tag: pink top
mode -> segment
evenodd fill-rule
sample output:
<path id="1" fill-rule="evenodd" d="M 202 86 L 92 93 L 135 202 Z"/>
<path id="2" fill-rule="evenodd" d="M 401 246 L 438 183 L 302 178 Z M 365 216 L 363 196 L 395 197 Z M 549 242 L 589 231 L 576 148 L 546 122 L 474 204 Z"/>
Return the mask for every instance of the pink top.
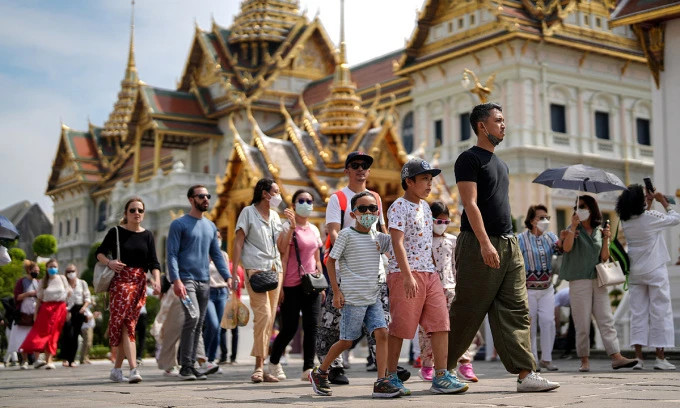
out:
<path id="1" fill-rule="evenodd" d="M 315 255 L 323 244 L 320 238 L 320 234 L 318 228 L 309 222 L 306 227 L 296 226 L 295 230 L 302 267 L 298 273 L 298 264 L 294 244 L 292 238 L 289 246 L 290 250 L 283 284 L 284 287 L 293 287 L 301 284 L 301 279 L 300 274 L 311 273 L 316 273 L 316 264 Z M 290 225 L 286 223 L 283 227 L 284 231 L 283 233 L 287 233 Z"/>

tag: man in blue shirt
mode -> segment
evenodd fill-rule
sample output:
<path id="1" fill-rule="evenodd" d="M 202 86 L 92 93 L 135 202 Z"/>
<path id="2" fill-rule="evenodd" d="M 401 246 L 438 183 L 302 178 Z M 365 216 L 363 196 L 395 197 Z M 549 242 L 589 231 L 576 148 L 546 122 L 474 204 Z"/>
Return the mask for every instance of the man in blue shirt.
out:
<path id="1" fill-rule="evenodd" d="M 167 251 L 168 273 L 174 292 L 183 301 L 185 318 L 180 341 L 180 359 L 181 369 L 178 378 L 185 380 L 206 379 L 206 375 L 195 369 L 196 353 L 210 296 L 209 279 L 209 262 L 211 258 L 218 270 L 229 286 L 232 286 L 232 279 L 227 265 L 221 252 L 217 235 L 217 229 L 214 223 L 202 216 L 208 209 L 211 196 L 205 186 L 195 185 L 188 189 L 187 195 L 191 208 L 189 213 L 175 220 L 171 223 L 167 240 Z"/>

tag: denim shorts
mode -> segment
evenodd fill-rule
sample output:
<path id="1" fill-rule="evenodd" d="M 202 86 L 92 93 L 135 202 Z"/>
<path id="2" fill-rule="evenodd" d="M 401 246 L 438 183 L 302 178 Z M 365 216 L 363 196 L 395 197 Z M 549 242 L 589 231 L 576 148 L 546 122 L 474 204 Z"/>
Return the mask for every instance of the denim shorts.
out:
<path id="1" fill-rule="evenodd" d="M 387 328 L 385 317 L 381 300 L 378 298 L 374 304 L 366 306 L 358 306 L 346 304 L 341 308 L 340 331 L 340 340 L 356 340 L 362 335 L 362 326 L 365 324 L 368 333 L 372 334 L 375 329 L 382 328 Z"/>

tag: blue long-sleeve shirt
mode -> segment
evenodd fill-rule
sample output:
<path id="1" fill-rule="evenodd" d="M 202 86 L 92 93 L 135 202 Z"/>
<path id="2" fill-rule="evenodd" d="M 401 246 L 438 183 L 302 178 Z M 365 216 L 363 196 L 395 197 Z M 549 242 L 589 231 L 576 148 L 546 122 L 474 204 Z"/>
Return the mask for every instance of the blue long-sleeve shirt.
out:
<path id="1" fill-rule="evenodd" d="M 213 222 L 205 218 L 196 218 L 187 214 L 171 223 L 166 245 L 167 251 L 168 272 L 171 283 L 177 279 L 186 280 L 193 280 L 203 282 L 208 282 L 210 278 L 209 267 L 209 262 L 211 258 L 220 274 L 226 280 L 232 276 L 221 252 L 216 232 L 217 228 Z"/>

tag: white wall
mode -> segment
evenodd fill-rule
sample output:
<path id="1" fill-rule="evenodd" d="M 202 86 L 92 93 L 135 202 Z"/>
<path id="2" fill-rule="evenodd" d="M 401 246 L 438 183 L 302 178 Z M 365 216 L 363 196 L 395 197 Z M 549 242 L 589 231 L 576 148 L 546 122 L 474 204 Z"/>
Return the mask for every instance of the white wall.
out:
<path id="1" fill-rule="evenodd" d="M 677 111 L 680 104 L 680 93 L 677 88 L 680 83 L 680 43 L 674 40 L 680 38 L 680 19 L 676 19 L 666 23 L 664 64 L 666 69 L 660 74 L 660 89 L 653 85 L 653 110 L 656 118 L 652 122 L 652 139 L 654 147 L 655 166 L 654 171 L 654 183 L 658 189 L 666 194 L 674 195 L 680 187 L 680 161 L 677 156 L 680 151 L 680 138 L 677 134 L 680 130 L 680 116 Z M 678 259 L 680 243 L 680 228 L 676 227 L 666 233 L 666 240 L 671 258 L 674 262 Z"/>

